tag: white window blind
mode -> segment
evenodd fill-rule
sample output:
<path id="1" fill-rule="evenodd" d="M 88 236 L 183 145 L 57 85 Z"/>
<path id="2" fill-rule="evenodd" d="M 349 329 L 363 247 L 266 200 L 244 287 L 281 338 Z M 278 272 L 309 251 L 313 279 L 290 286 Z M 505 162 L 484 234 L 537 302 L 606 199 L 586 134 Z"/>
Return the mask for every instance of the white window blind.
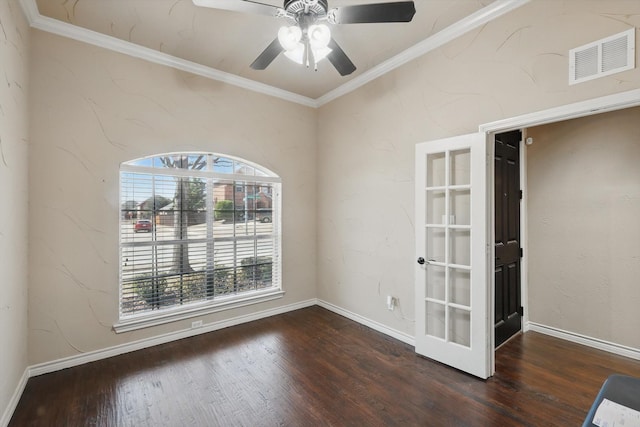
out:
<path id="1" fill-rule="evenodd" d="M 279 215 L 280 179 L 270 171 L 244 160 L 210 153 L 171 153 L 126 162 L 121 167 L 120 201 L 121 205 L 120 232 L 120 319 L 164 313 L 168 310 L 188 309 L 196 305 L 213 304 L 221 300 L 227 301 L 267 289 L 280 289 L 280 244 Z"/>

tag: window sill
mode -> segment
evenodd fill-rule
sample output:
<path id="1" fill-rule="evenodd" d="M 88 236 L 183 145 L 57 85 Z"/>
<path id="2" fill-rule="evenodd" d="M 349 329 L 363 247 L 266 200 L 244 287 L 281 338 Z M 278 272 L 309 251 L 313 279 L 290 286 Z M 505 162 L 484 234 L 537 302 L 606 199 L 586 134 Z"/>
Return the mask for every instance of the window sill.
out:
<path id="1" fill-rule="evenodd" d="M 168 309 L 122 319 L 113 325 L 113 329 L 117 334 L 165 324 L 186 319 L 222 311 L 246 306 L 281 298 L 285 295 L 282 289 L 273 289 L 246 293 L 241 296 L 222 297 L 210 302 L 206 302 L 173 309 Z"/>

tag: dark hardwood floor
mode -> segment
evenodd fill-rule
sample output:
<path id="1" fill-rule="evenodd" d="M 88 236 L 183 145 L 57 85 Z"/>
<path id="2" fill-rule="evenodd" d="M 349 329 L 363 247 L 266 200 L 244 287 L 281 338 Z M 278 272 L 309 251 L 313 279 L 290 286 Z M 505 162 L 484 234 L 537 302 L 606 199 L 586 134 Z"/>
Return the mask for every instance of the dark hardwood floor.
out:
<path id="1" fill-rule="evenodd" d="M 515 337 L 496 351 L 496 376 L 483 381 L 416 355 L 412 347 L 319 307 L 312 307 L 37 377 L 30 379 L 9 426 L 415 426 L 580 426 L 603 381 L 612 373 L 640 376 L 640 362 L 532 332 Z"/>

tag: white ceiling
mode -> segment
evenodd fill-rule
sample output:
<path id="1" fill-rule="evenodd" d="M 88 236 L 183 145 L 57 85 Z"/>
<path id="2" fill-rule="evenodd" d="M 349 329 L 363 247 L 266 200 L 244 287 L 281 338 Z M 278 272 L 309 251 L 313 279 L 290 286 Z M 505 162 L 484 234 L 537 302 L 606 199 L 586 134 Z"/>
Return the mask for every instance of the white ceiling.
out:
<path id="1" fill-rule="evenodd" d="M 416 13 L 411 23 L 400 23 L 334 25 L 331 29 L 334 38 L 358 68 L 353 74 L 342 78 L 328 61 L 320 62 L 317 72 L 295 63 L 281 55 L 264 71 L 252 70 L 249 65 L 276 36 L 278 28 L 286 23 L 285 19 L 194 6 L 191 0 L 35 0 L 37 6 L 36 17 L 40 24 L 35 27 L 60 33 L 68 33 L 70 25 L 74 26 L 74 38 L 98 40 L 91 31 L 105 35 L 129 46 L 141 46 L 145 52 L 162 52 L 164 58 L 179 58 L 184 63 L 210 70 L 214 78 L 217 73 L 224 76 L 239 77 L 238 81 L 253 83 L 292 93 L 313 103 L 329 94 L 370 79 L 391 69 L 402 57 L 405 61 L 422 53 L 430 40 L 442 39 L 442 34 L 448 33 L 452 38 L 521 4 L 528 0 L 415 0 Z M 390 0 L 329 0 L 329 8 L 355 4 L 377 3 Z M 277 0 L 261 0 L 271 5 L 282 6 L 282 2 Z M 57 26 L 64 26 L 67 30 L 51 30 Z M 23 0 L 23 5 L 34 0 Z"/>

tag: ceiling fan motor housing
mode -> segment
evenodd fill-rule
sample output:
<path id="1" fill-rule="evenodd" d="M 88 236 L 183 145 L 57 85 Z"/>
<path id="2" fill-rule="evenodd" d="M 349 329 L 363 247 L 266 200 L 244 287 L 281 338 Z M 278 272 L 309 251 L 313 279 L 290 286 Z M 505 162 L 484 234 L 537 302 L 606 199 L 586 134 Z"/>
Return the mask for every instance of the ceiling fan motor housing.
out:
<path id="1" fill-rule="evenodd" d="M 285 0 L 283 8 L 287 12 L 297 16 L 298 15 L 305 12 L 305 8 L 308 8 L 308 13 L 317 16 L 323 16 L 327 14 L 328 6 L 328 0 Z"/>

